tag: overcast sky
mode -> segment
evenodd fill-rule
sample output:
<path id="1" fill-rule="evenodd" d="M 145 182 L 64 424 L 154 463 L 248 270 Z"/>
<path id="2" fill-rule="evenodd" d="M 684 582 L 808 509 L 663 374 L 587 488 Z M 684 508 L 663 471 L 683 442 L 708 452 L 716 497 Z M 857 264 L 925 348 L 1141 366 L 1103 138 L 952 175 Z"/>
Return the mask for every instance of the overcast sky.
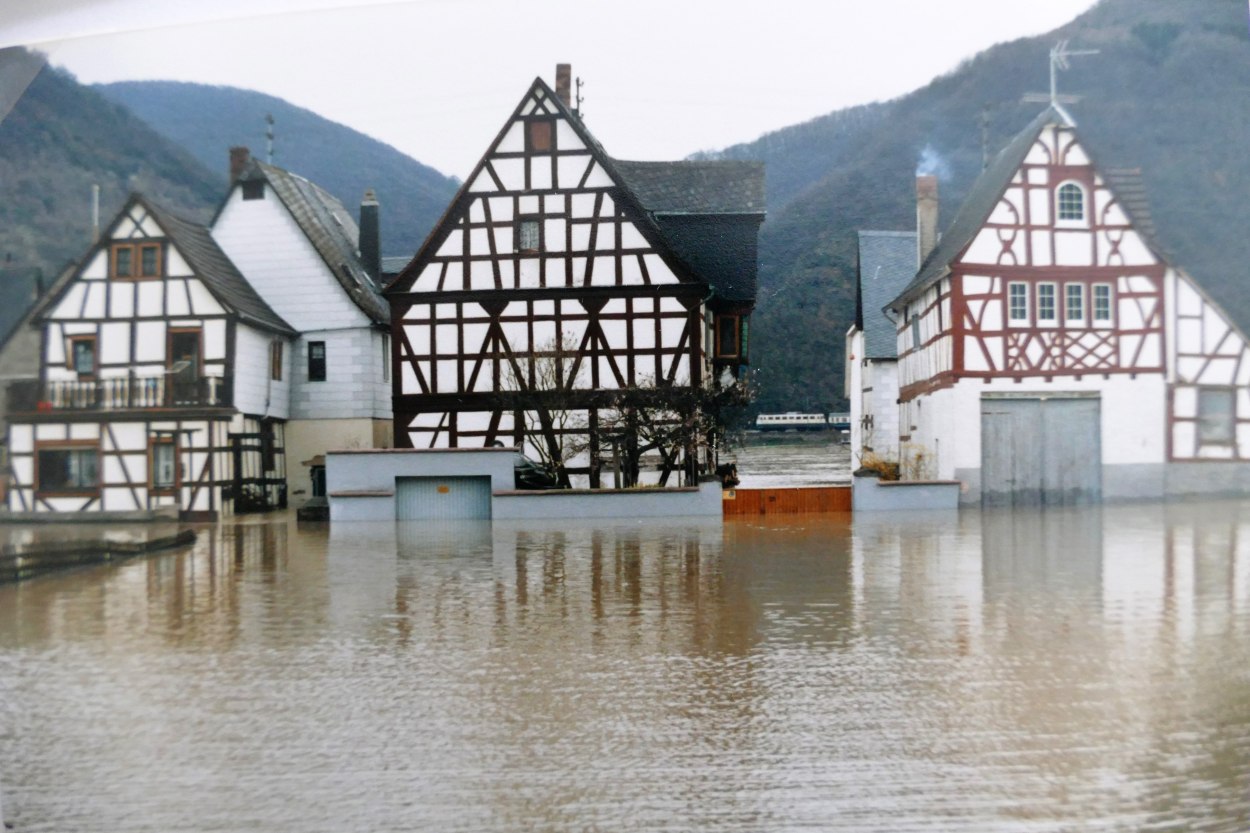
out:
<path id="1" fill-rule="evenodd" d="M 0 46 L 35 45 L 86 83 L 144 79 L 167 79 L 244 87 L 274 95 L 373 136 L 448 174 L 465 177 L 537 74 L 553 84 L 555 63 L 567 61 L 582 80 L 586 123 L 611 155 L 625 159 L 677 159 L 701 149 L 722 147 L 850 105 L 891 98 L 916 88 L 994 43 L 1049 31 L 1094 5 L 1092 0 L 666 0 L 401 0 L 1 0 Z M 1046 89 L 1047 67 L 1037 66 L 1037 90 Z"/>

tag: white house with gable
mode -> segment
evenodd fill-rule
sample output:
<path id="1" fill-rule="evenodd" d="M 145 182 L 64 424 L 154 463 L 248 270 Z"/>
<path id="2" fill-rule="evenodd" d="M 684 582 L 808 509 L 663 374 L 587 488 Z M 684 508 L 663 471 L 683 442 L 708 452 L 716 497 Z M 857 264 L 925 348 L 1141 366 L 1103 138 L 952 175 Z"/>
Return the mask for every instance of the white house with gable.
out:
<path id="1" fill-rule="evenodd" d="M 296 331 L 257 295 L 204 228 L 134 194 L 79 263 L 49 292 L 34 318 L 42 342 L 38 379 L 12 383 L 8 397 L 11 481 L 7 505 L 12 512 L 121 513 L 137 516 L 166 511 L 197 519 L 283 507 L 286 501 L 284 438 L 290 373 L 290 346 Z"/>
<path id="2" fill-rule="evenodd" d="M 1170 264 L 1157 247 L 1139 183 L 1131 173 L 1099 169 L 1066 111 L 1052 105 L 1020 133 L 983 171 L 955 219 L 907 287 L 887 305 L 897 322 L 901 440 L 906 470 L 965 482 L 964 501 L 993 505 L 1066 503 L 1236 492 L 1250 488 L 1250 348 L 1245 335 L 1187 274 Z"/>
<path id="3" fill-rule="evenodd" d="M 298 332 L 290 363 L 290 419 L 287 425 L 287 446 L 293 492 L 308 488 L 308 469 L 299 467 L 329 449 L 384 448 L 392 446 L 390 310 L 379 292 L 378 202 L 369 193 L 361 207 L 362 229 L 337 199 L 310 181 L 282 169 L 250 158 L 245 147 L 231 150 L 232 187 L 212 223 L 213 237 L 263 299 Z"/>

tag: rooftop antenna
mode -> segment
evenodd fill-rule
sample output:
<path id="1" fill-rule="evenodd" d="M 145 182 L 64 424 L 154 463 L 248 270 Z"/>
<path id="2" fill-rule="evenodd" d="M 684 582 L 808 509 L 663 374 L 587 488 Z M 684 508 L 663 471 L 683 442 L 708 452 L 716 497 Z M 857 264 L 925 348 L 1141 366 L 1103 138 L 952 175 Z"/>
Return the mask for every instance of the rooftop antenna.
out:
<path id="1" fill-rule="evenodd" d="M 266 114 L 266 121 L 267 125 L 266 136 L 267 142 L 266 159 L 267 163 L 272 165 L 274 152 L 274 128 L 275 120 L 272 114 Z"/>
<path id="2" fill-rule="evenodd" d="M 575 85 L 576 89 L 575 96 L 575 106 L 574 111 L 580 116 L 582 115 L 581 111 L 581 107 L 583 99 L 581 93 L 581 89 L 584 83 L 579 75 L 575 80 Z"/>
<path id="3" fill-rule="evenodd" d="M 1037 93 L 1026 94 L 1022 100 L 1026 102 L 1047 102 L 1067 118 L 1069 122 L 1076 123 L 1061 105 L 1075 103 L 1081 100 L 1079 96 L 1059 94 L 1057 88 L 1057 74 L 1059 69 L 1070 69 L 1069 57 L 1099 54 L 1099 50 L 1072 50 L 1068 49 L 1069 39 L 1062 39 L 1049 51 L 1049 73 L 1050 89 L 1049 96 Z"/>

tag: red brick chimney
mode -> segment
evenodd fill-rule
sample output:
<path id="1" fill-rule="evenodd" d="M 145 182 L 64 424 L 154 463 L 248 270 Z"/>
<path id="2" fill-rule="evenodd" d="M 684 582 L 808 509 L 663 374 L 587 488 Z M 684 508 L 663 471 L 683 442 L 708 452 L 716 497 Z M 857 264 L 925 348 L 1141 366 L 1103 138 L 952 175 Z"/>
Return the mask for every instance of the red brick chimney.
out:
<path id="1" fill-rule="evenodd" d="M 236 146 L 229 149 L 229 170 L 230 182 L 234 183 L 244 171 L 250 160 L 250 151 L 248 147 L 242 146 Z"/>
<path id="2" fill-rule="evenodd" d="M 571 108 L 571 65 L 562 63 L 557 65 L 556 70 L 556 79 L 555 92 L 565 106 Z"/>
<path id="3" fill-rule="evenodd" d="M 917 225 L 917 267 L 919 267 L 933 250 L 938 242 L 938 178 L 934 175 L 917 175 L 916 181 Z"/>

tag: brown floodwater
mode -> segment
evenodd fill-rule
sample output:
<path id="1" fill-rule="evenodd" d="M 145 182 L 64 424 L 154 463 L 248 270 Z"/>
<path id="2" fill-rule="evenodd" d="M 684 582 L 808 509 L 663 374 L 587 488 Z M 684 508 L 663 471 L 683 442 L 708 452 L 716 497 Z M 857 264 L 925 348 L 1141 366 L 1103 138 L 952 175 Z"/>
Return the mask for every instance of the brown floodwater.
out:
<path id="1" fill-rule="evenodd" d="M 1250 501 L 1038 512 L 799 518 L 717 524 L 298 525 L 286 515 L 205 529 L 191 549 L 0 587 L 0 798 L 16 833 L 35 831 L 701 831 L 1243 831 L 1250 828 Z"/>

